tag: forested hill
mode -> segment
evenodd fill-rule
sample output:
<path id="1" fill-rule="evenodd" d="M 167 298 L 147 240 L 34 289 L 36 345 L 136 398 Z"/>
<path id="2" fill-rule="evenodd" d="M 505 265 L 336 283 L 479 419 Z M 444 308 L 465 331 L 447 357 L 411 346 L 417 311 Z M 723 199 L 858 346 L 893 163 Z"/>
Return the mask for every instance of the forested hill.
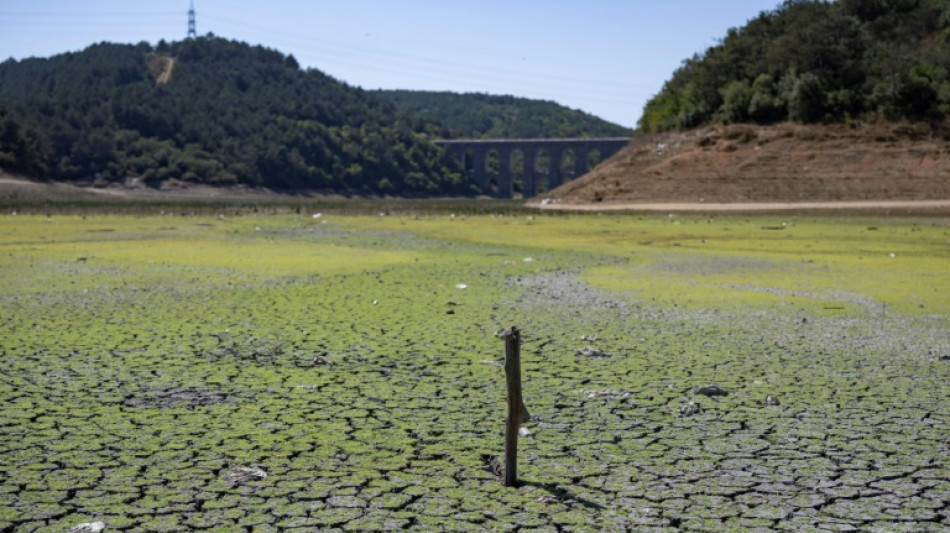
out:
<path id="1" fill-rule="evenodd" d="M 172 179 L 194 182 L 378 193 L 466 194 L 473 192 L 462 180 L 457 165 L 426 139 L 448 133 L 433 121 L 405 119 L 391 104 L 313 70 L 302 70 L 293 57 L 260 47 L 210 36 L 176 43 L 122 45 L 105 43 L 46 59 L 8 60 L 0 64 L 0 167 L 57 180 L 93 180 L 102 184 L 137 176 L 153 186 Z"/>
<path id="2" fill-rule="evenodd" d="M 372 93 L 392 103 L 401 110 L 411 115 L 437 121 L 449 128 L 455 137 L 476 138 L 548 138 L 571 137 L 606 137 L 627 136 L 631 134 L 631 130 L 578 110 L 571 109 L 553 102 L 506 96 L 498 96 L 485 94 L 396 90 L 379 90 Z"/>
<path id="3" fill-rule="evenodd" d="M 647 103 L 638 128 L 648 132 L 690 128 L 714 122 L 751 122 L 764 124 L 786 120 L 810 123 L 874 117 L 943 123 L 950 113 L 950 0 L 787 0 L 772 12 L 764 12 L 743 27 L 730 30 L 719 44 L 684 62 L 656 96 Z"/>

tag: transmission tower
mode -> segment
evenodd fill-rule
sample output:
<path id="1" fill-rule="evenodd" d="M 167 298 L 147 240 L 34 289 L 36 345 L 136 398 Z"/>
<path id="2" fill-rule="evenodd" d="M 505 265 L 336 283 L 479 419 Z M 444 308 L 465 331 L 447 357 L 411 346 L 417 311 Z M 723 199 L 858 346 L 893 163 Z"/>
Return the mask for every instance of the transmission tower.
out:
<path id="1" fill-rule="evenodd" d="M 197 38 L 194 3 L 192 0 L 190 4 L 190 8 L 188 14 L 188 31 L 187 38 Z"/>

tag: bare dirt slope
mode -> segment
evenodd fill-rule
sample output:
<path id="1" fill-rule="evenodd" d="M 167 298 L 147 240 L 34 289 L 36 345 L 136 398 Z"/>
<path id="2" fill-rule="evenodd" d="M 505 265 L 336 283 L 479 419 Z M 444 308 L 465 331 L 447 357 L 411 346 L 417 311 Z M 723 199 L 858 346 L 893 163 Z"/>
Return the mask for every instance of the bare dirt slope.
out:
<path id="1" fill-rule="evenodd" d="M 623 204 L 703 203 L 860 202 L 950 200 L 950 142 L 931 133 L 928 127 L 903 124 L 808 126 L 786 123 L 773 126 L 732 125 L 708 127 L 690 131 L 638 137 L 626 148 L 579 179 L 551 191 L 548 196 L 561 205 L 584 204 L 618 205 Z"/>

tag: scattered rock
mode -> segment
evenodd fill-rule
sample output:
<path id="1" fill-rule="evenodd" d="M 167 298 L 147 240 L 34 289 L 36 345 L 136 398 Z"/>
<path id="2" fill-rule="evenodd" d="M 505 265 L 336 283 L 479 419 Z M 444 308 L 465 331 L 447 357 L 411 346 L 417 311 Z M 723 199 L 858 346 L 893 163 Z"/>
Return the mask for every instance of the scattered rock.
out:
<path id="1" fill-rule="evenodd" d="M 697 394 L 703 395 L 711 397 L 718 396 L 727 396 L 729 392 L 717 385 L 708 385 L 698 388 L 693 391 Z"/>
<path id="2" fill-rule="evenodd" d="M 530 436 L 531 434 L 530 430 L 528 428 L 524 427 L 520 427 L 518 432 L 519 436 L 524 437 Z"/>
<path id="3" fill-rule="evenodd" d="M 67 533 L 97 533 L 101 531 L 105 528 L 105 524 L 102 522 L 93 522 L 89 523 L 85 523 L 79 524 L 69 529 Z"/>
<path id="4" fill-rule="evenodd" d="M 950 354 L 944 354 L 939 357 L 939 360 L 944 361 L 950 361 Z"/>
<path id="5" fill-rule="evenodd" d="M 446 310 L 445 314 L 449 315 L 453 315 L 455 314 L 455 310 L 453 309 L 450 309 Z"/>
<path id="6" fill-rule="evenodd" d="M 576 356 L 595 357 L 601 358 L 606 357 L 610 356 L 604 352 L 600 350 L 595 349 L 589 346 L 577 349 L 576 350 Z"/>
<path id="7" fill-rule="evenodd" d="M 764 404 L 768 406 L 776 406 L 780 405 L 780 401 L 779 400 L 776 396 L 772 395 L 767 395 L 766 400 L 765 398 Z"/>
<path id="8" fill-rule="evenodd" d="M 689 416 L 703 412 L 700 404 L 691 401 L 686 404 L 680 409 L 680 414 L 684 416 Z"/>
<path id="9" fill-rule="evenodd" d="M 259 468 L 253 467 L 235 467 L 227 472 L 226 477 L 229 482 L 233 484 L 240 484 L 263 479 L 267 476 L 266 472 Z"/>
<path id="10" fill-rule="evenodd" d="M 561 503 L 561 500 L 553 496 L 546 495 L 538 498 L 537 501 L 539 503 L 548 504 Z"/>
<path id="11" fill-rule="evenodd" d="M 500 460 L 497 456 L 489 455 L 482 455 L 483 465 L 482 469 L 494 475 L 499 478 L 501 478 L 503 474 L 503 468 Z"/>
<path id="12" fill-rule="evenodd" d="M 313 362 L 315 366 L 329 365 L 331 363 L 323 356 L 318 355 L 314 357 Z"/>
<path id="13" fill-rule="evenodd" d="M 456 306 L 458 305 L 457 302 L 453 301 L 448 301 L 446 305 L 451 306 Z"/>

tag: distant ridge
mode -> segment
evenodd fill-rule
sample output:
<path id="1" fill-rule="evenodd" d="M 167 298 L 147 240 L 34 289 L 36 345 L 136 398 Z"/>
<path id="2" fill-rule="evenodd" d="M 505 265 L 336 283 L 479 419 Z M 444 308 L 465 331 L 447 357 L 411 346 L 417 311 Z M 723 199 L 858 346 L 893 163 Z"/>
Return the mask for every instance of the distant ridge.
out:
<path id="1" fill-rule="evenodd" d="M 161 188 L 170 183 L 263 187 L 275 190 L 304 190 L 362 194 L 429 195 L 476 195 L 482 193 L 464 178 L 458 163 L 429 140 L 454 135 L 436 116 L 399 109 L 381 94 L 352 87 L 315 69 L 303 70 L 294 58 L 263 47 L 209 36 L 168 43 L 130 45 L 99 43 L 79 52 L 0 63 L 0 118 L 13 134 L 0 138 L 0 168 L 37 178 L 100 186 L 130 184 Z M 505 126 L 487 128 L 481 135 L 521 133 L 542 137 L 598 135 L 605 131 L 627 131 L 590 116 L 549 102 L 483 96 L 463 99 L 467 108 L 461 113 L 475 122 Z M 501 101 L 514 119 L 503 123 L 495 115 Z"/>
<path id="2" fill-rule="evenodd" d="M 403 112 L 420 118 L 438 121 L 449 129 L 452 136 L 477 139 L 526 138 L 625 137 L 632 134 L 632 130 L 609 122 L 579 110 L 571 109 L 551 101 L 487 94 L 398 90 L 378 90 L 371 93 L 390 102 Z"/>

